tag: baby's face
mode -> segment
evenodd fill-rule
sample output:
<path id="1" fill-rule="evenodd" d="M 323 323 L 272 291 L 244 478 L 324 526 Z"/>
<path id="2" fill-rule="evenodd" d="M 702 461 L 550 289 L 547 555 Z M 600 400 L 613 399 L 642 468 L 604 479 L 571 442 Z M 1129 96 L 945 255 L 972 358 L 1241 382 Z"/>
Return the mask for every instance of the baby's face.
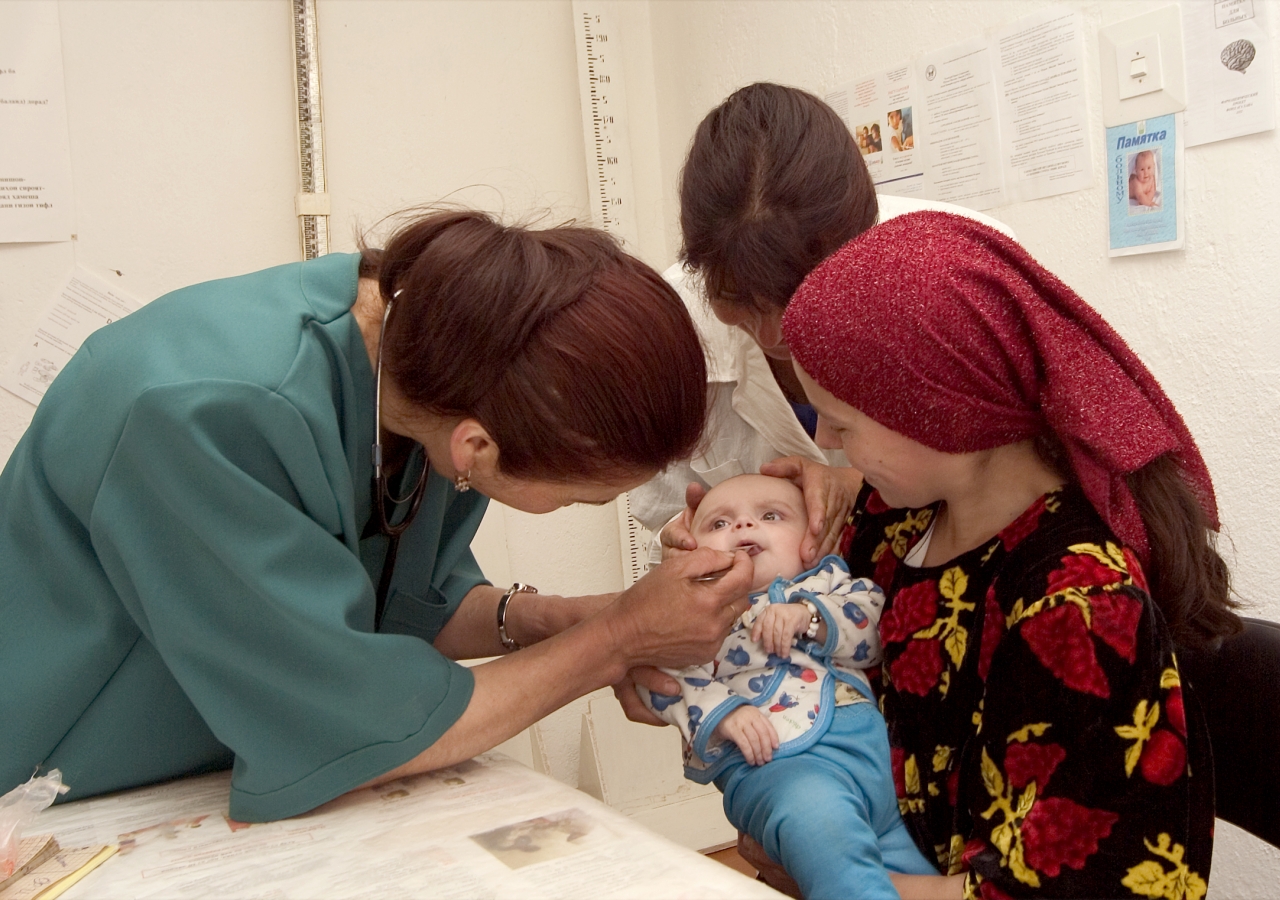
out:
<path id="1" fill-rule="evenodd" d="M 792 578 L 804 570 L 800 555 L 800 546 L 807 528 L 803 497 L 799 489 L 783 479 L 759 475 L 743 475 L 729 479 L 712 489 L 698 506 L 692 525 L 693 534 L 699 546 L 731 552 L 741 548 L 748 552 L 754 564 L 754 577 L 751 590 L 762 590 L 777 577 Z"/>
<path id="2" fill-rule="evenodd" d="M 1152 182 L 1154 179 L 1154 161 L 1152 157 L 1148 156 L 1141 156 L 1136 163 L 1136 173 L 1140 181 L 1145 184 Z"/>

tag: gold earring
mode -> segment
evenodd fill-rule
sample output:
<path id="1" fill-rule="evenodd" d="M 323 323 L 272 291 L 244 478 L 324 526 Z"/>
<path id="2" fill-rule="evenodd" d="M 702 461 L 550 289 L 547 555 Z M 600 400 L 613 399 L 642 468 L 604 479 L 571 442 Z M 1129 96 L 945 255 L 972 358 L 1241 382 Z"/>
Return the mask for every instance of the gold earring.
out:
<path id="1" fill-rule="evenodd" d="M 469 469 L 465 475 L 458 475 L 454 477 L 453 484 L 455 491 L 461 493 L 469 491 L 471 488 L 469 477 L 471 473 Z"/>

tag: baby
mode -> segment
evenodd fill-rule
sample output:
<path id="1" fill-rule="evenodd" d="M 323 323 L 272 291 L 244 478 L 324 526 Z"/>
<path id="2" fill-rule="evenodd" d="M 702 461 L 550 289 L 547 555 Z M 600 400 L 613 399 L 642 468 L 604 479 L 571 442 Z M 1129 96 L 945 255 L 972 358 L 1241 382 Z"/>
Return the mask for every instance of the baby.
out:
<path id="1" fill-rule="evenodd" d="M 1129 176 L 1129 195 L 1131 199 L 1144 206 L 1153 207 L 1157 205 L 1156 194 L 1155 153 L 1150 150 L 1142 150 L 1135 157 L 1135 172 Z"/>
<path id="2" fill-rule="evenodd" d="M 750 834 L 792 875 L 806 897 L 898 897 L 887 873 L 938 874 L 915 846 L 900 817 L 891 772 L 887 733 L 863 670 L 881 661 L 877 626 L 884 600 L 881 590 L 866 580 L 853 581 L 842 559 L 830 555 L 805 572 L 799 553 L 807 522 L 802 493 L 787 480 L 758 475 L 740 475 L 716 485 L 700 503 L 690 529 L 700 545 L 729 552 L 744 549 L 755 563 L 751 602 L 711 664 L 670 672 L 681 685 L 681 695 L 640 692 L 657 715 L 680 729 L 685 743 L 685 776 L 698 783 L 714 782 L 724 795 L 725 814 L 737 828 Z"/>

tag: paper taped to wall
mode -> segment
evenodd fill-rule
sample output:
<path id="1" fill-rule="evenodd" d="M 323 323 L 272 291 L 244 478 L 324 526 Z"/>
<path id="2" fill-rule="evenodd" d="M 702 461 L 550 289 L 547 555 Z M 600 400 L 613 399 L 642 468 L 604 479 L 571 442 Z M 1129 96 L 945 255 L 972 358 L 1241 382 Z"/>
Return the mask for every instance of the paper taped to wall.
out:
<path id="1" fill-rule="evenodd" d="M 71 240 L 72 225 L 71 171 L 59 25 L 59 5 L 35 0 L 0 3 L 0 134 L 5 136 L 0 142 L 0 242 L 50 242 Z"/>
<path id="2" fill-rule="evenodd" d="M 1080 12 L 1054 5 L 973 39 L 916 57 L 909 63 L 855 80 L 824 97 L 849 126 L 879 193 L 951 202 L 979 210 L 1086 188 L 1093 184 L 1093 163 L 1087 138 L 1088 115 L 1084 87 L 1084 22 Z"/>
<path id="3" fill-rule="evenodd" d="M 17 353 L 9 368 L 0 378 L 0 387 L 37 406 L 54 379 L 87 338 L 99 328 L 125 316 L 141 307 L 141 302 L 115 288 L 94 274 L 77 267 L 59 291 L 32 335 Z"/>

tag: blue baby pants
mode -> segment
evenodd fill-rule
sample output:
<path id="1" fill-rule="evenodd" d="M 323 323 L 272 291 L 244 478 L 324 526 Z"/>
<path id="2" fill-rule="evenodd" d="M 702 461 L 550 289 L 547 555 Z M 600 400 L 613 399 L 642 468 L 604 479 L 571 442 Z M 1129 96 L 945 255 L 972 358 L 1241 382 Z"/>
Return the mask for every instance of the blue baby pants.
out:
<path id="1" fill-rule="evenodd" d="M 895 900 L 899 897 L 886 872 L 938 876 L 938 870 L 918 851 L 900 816 L 892 776 L 886 726 L 874 704 L 859 703 L 836 708 L 828 732 L 806 751 L 756 767 L 742 762 L 726 770 L 715 782 L 724 795 L 724 809 L 730 822 L 760 843 L 771 858 L 781 863 L 799 886 L 806 900 L 845 900 L 849 898 Z"/>

